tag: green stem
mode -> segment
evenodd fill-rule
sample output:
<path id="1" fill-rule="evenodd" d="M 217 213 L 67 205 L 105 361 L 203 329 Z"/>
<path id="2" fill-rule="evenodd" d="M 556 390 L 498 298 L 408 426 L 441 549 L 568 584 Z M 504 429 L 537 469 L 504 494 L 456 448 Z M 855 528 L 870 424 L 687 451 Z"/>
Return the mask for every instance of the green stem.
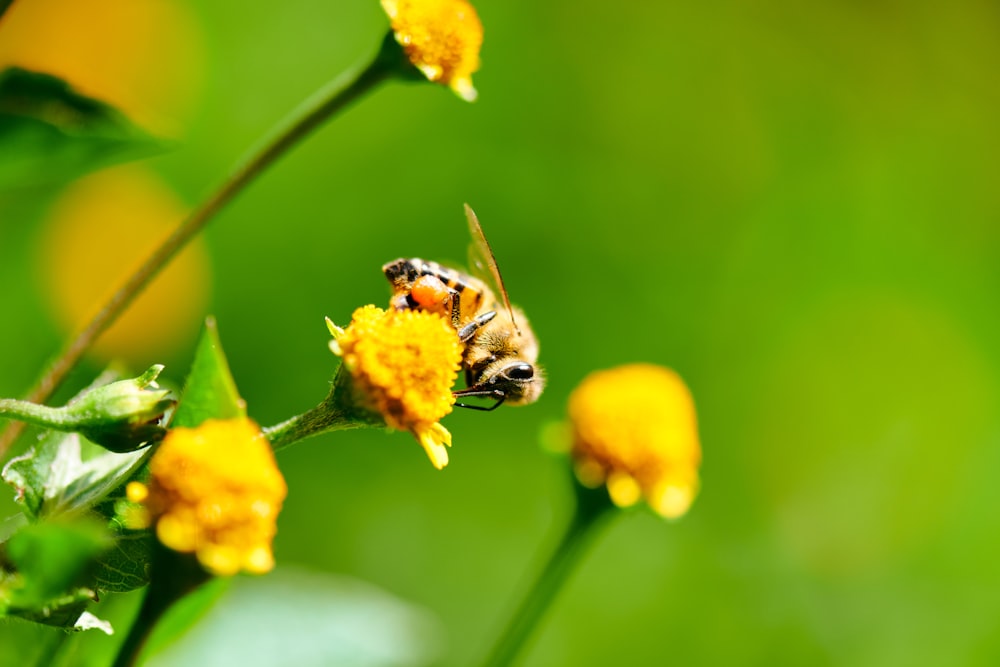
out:
<path id="1" fill-rule="evenodd" d="M 66 414 L 65 409 L 52 407 L 17 399 L 0 399 L 0 417 L 17 420 L 39 426 L 59 430 L 68 430 L 75 426 L 79 420 Z"/>
<path id="2" fill-rule="evenodd" d="M 504 667 L 511 664 L 530 637 L 564 583 L 589 546 L 604 518 L 610 515 L 609 509 L 613 508 L 604 489 L 588 489 L 578 484 L 574 478 L 573 482 L 576 492 L 576 503 L 573 514 L 557 546 L 548 559 L 539 575 L 495 644 L 489 657 L 483 664 L 487 667 Z"/>
<path id="3" fill-rule="evenodd" d="M 274 451 L 279 451 L 303 439 L 329 432 L 367 426 L 367 423 L 360 422 L 346 411 L 336 407 L 330 401 L 326 401 L 304 413 L 273 426 L 264 428 L 263 433 L 270 443 Z"/>
<path id="4" fill-rule="evenodd" d="M 304 102 L 282 121 L 236 165 L 227 178 L 183 220 L 173 233 L 110 298 L 80 333 L 65 346 L 26 398 L 38 404 L 47 401 L 94 342 L 125 310 L 134 299 L 168 262 L 230 202 L 273 163 L 325 121 L 378 84 L 396 73 L 396 60 L 388 56 L 384 47 L 368 66 L 349 71 L 332 81 Z M 14 423 L 0 436 L 0 458 L 24 428 Z"/>
<path id="5" fill-rule="evenodd" d="M 118 651 L 113 667 L 130 667 L 136 664 L 148 640 L 160 619 L 180 599 L 211 580 L 211 576 L 204 571 L 193 556 L 174 552 L 157 543 L 153 546 L 151 579 L 139 611 Z"/>
<path id="6" fill-rule="evenodd" d="M 351 377 L 342 364 L 337 370 L 329 393 L 321 403 L 304 413 L 293 417 L 276 425 L 262 429 L 273 450 L 277 452 L 301 440 L 328 432 L 374 426 L 386 426 L 380 415 L 365 410 L 355 403 Z"/>

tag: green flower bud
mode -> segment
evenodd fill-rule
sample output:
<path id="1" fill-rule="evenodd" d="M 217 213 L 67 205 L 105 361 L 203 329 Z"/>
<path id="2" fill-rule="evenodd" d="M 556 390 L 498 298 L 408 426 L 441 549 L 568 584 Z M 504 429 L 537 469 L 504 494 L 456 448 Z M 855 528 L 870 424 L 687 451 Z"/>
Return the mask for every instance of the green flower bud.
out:
<path id="1" fill-rule="evenodd" d="M 115 452 L 133 451 L 143 444 L 161 440 L 166 430 L 157 423 L 166 411 L 174 405 L 174 401 L 167 398 L 169 390 L 160 389 L 155 381 L 164 366 L 154 365 L 139 377 L 115 382 L 91 390 L 63 408 L 68 419 L 75 423 L 72 429 L 95 443 Z"/>
<path id="2" fill-rule="evenodd" d="M 131 451 L 161 439 L 166 430 L 157 423 L 166 411 L 174 405 L 174 400 L 167 398 L 169 391 L 160 389 L 155 381 L 164 366 L 154 365 L 139 377 L 110 383 L 85 392 L 64 407 L 56 408 L 14 399 L 0 399 L 0 416 L 17 419 L 46 428 L 79 433 L 91 441 L 115 452 Z"/>

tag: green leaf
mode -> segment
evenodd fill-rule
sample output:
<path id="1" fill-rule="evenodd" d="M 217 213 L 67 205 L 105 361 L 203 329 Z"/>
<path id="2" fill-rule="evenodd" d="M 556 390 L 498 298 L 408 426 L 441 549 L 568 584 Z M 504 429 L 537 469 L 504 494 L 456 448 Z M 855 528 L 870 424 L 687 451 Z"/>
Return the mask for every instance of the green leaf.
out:
<path id="1" fill-rule="evenodd" d="M 114 546 L 101 554 L 96 561 L 96 566 L 91 579 L 93 586 L 99 590 L 110 592 L 126 592 L 140 588 L 149 582 L 150 565 L 153 542 L 152 532 L 147 530 L 121 530 L 116 535 Z"/>
<path id="2" fill-rule="evenodd" d="M 167 145 L 137 127 L 115 108 L 74 91 L 68 83 L 56 77 L 11 66 L 0 73 L 0 190 L 70 179 L 92 169 L 152 155 L 166 149 Z"/>
<path id="3" fill-rule="evenodd" d="M 151 452 L 151 448 L 122 454 L 110 452 L 86 440 L 74 433 L 69 434 L 50 432 L 40 443 L 24 454 L 9 461 L 0 474 L 3 480 L 15 488 L 17 501 L 21 503 L 30 518 L 36 519 L 86 512 L 135 473 Z"/>
<path id="4" fill-rule="evenodd" d="M 369 584 L 358 580 L 294 568 L 280 567 L 266 577 L 241 577 L 233 580 L 230 588 L 200 620 L 175 642 L 165 645 L 166 635 L 177 636 L 177 630 L 158 626 L 150 640 L 145 666 L 196 664 L 203 667 L 238 665 L 245 667 L 281 665 L 347 665 L 353 667 L 414 667 L 433 664 L 440 656 L 443 634 L 439 621 L 428 611 L 399 599 Z"/>
<path id="5" fill-rule="evenodd" d="M 44 522 L 27 526 L 11 537 L 5 545 L 6 556 L 14 567 L 21 581 L 11 597 L 13 607 L 40 609 L 57 600 L 62 600 L 68 596 L 74 602 L 80 599 L 79 587 L 94 558 L 109 546 L 110 538 L 104 526 L 95 520 L 76 521 L 70 522 Z M 92 598 L 95 594 L 91 591 L 81 595 L 86 599 Z"/>
<path id="6" fill-rule="evenodd" d="M 12 4 L 14 0 L 0 0 L 0 19 L 3 15 Z"/>
<path id="7" fill-rule="evenodd" d="M 1 546 L 5 570 L 0 578 L 0 615 L 13 616 L 47 625 L 77 630 L 94 629 L 110 632 L 110 625 L 84 612 L 86 605 L 97 598 L 95 590 L 85 583 L 96 556 L 107 549 L 111 539 L 104 525 L 95 518 L 84 520 L 77 519 L 70 521 L 48 521 L 25 526 Z"/>
<path id="8" fill-rule="evenodd" d="M 245 402 L 240 398 L 219 340 L 216 324 L 214 318 L 207 318 L 205 330 L 198 344 L 194 360 L 172 423 L 174 427 L 194 427 L 209 419 L 228 419 L 247 416 Z"/>
<path id="9" fill-rule="evenodd" d="M 0 477 L 15 489 L 15 501 L 21 504 L 26 514 L 32 519 L 36 519 L 40 516 L 45 499 L 47 482 L 53 463 L 60 451 L 60 443 L 71 435 L 53 432 L 49 432 L 39 443 L 20 456 L 10 459 L 0 473 Z"/>
<path id="10" fill-rule="evenodd" d="M 86 605 L 92 601 L 93 592 L 86 589 L 78 589 L 73 592 L 37 608 L 29 607 L 10 607 L 5 610 L 0 609 L 0 617 L 7 616 L 15 617 L 45 625 L 63 628 L 73 628 L 81 616 L 85 611 Z"/>
<path id="11" fill-rule="evenodd" d="M 233 579 L 226 577 L 214 577 L 174 603 L 161 618 L 149 639 L 146 651 L 147 656 L 177 641 L 191 628 L 204 618 L 224 594 L 230 589 Z"/>

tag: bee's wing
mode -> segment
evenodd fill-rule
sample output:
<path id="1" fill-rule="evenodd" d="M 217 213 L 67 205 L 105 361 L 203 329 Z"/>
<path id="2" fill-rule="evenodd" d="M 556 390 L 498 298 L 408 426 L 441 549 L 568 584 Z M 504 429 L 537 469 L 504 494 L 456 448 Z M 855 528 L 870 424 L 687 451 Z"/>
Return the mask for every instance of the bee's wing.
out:
<path id="1" fill-rule="evenodd" d="M 473 274 L 482 279 L 499 295 L 518 334 L 520 334 L 506 289 L 491 247 L 484 233 L 476 215 L 467 202 L 464 207 L 469 226 L 472 242 L 469 249 L 469 267 Z"/>

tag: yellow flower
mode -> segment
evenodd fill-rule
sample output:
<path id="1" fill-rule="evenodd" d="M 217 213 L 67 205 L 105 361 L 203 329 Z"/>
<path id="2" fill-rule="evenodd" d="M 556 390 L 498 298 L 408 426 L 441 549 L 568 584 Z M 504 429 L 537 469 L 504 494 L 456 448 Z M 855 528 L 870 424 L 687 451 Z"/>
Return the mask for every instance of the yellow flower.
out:
<path id="1" fill-rule="evenodd" d="M 672 370 L 649 364 L 635 364 L 591 373 L 570 396 L 569 413 L 572 430 L 572 454 L 576 463 L 577 476 L 583 484 L 594 487 L 605 484 L 614 503 L 621 507 L 629 506 L 644 498 L 655 511 L 666 518 L 678 518 L 687 511 L 697 492 L 699 484 L 698 472 L 701 456 L 693 399 L 682 379 Z"/>
<path id="2" fill-rule="evenodd" d="M 475 9 L 465 0 L 381 0 L 382 7 L 388 15 L 396 41 L 401 45 L 409 60 L 431 81 L 446 85 L 466 101 L 475 101 L 477 92 L 473 86 L 471 76 L 480 66 L 479 54 L 483 38 L 483 28 Z"/>
<path id="3" fill-rule="evenodd" d="M 166 546 L 178 552 L 194 553 L 205 569 L 219 576 L 233 575 L 239 572 L 264 573 L 272 569 L 274 564 L 271 544 L 276 531 L 276 520 L 287 491 L 286 483 L 277 467 L 271 449 L 255 423 L 245 417 L 228 420 L 209 420 L 195 428 L 175 428 L 169 432 L 151 460 L 149 486 L 132 482 L 127 488 L 128 499 L 144 504 L 149 523 L 154 523 L 158 539 Z"/>
<path id="4" fill-rule="evenodd" d="M 331 343 L 331 349 L 343 358 L 345 368 L 349 371 L 356 399 L 364 408 L 379 413 L 389 427 L 412 432 L 425 450 L 435 468 L 442 469 L 448 462 L 447 446 L 451 446 L 451 434 L 437 422 L 451 411 L 455 401 L 451 388 L 456 379 L 462 357 L 463 348 L 453 327 L 438 314 L 421 311 L 384 311 L 371 305 L 355 310 L 350 326 L 341 331 L 327 321 L 335 338 Z"/>

